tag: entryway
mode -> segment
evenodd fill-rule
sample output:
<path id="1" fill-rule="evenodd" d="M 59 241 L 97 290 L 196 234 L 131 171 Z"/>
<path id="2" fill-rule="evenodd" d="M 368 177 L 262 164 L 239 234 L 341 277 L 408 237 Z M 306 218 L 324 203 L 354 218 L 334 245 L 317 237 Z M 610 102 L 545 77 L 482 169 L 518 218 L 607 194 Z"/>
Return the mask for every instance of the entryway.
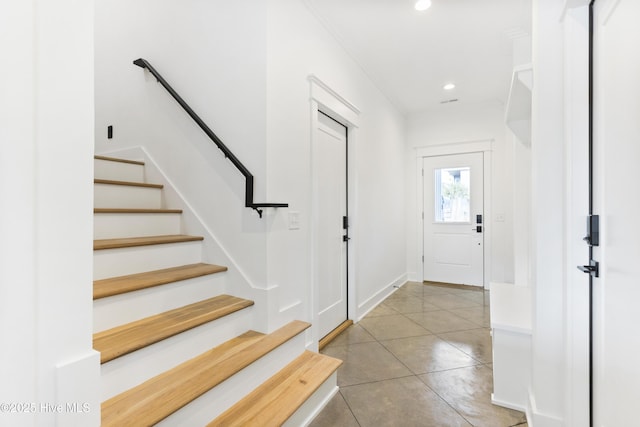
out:
<path id="1" fill-rule="evenodd" d="M 484 156 L 482 152 L 424 157 L 422 163 L 423 208 L 422 212 L 423 228 L 423 281 L 470 285 L 483 287 L 485 283 L 484 278 L 484 235 L 485 225 L 484 202 Z"/>

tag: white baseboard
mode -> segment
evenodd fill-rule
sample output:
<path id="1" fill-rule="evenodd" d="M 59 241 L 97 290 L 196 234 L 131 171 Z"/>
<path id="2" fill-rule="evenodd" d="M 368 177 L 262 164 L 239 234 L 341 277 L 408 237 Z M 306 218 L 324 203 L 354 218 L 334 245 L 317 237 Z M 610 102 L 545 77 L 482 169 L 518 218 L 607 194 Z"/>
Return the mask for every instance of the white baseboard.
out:
<path id="1" fill-rule="evenodd" d="M 370 312 L 378 306 L 381 302 L 407 282 L 407 273 L 404 273 L 390 283 L 385 286 L 365 301 L 358 306 L 358 313 L 356 323 L 366 316 Z"/>
<path id="2" fill-rule="evenodd" d="M 491 396 L 491 400 L 492 404 L 511 409 L 519 411 L 524 412 L 526 413 L 527 409 L 527 407 L 523 405 L 521 405 L 503 400 L 495 398 L 494 393 L 492 393 Z"/>
<path id="3" fill-rule="evenodd" d="M 532 390 L 530 388 L 529 393 L 529 401 L 525 412 L 526 414 L 528 425 L 531 427 L 563 427 L 564 423 L 562 419 L 553 415 L 545 414 L 538 409 L 536 403 L 535 396 Z"/>
<path id="4" fill-rule="evenodd" d="M 420 278 L 418 273 L 416 272 L 408 272 L 407 275 L 407 279 L 408 281 L 417 282 L 423 282 L 422 278 Z"/>

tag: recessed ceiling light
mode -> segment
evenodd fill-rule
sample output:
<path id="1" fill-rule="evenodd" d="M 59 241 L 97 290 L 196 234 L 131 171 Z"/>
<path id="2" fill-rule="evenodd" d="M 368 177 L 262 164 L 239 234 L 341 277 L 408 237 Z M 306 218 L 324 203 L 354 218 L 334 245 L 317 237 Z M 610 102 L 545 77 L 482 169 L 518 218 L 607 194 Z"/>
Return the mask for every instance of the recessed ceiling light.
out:
<path id="1" fill-rule="evenodd" d="M 456 87 L 455 84 L 451 83 L 450 83 L 443 85 L 443 89 L 447 90 L 451 90 L 455 88 Z"/>
<path id="2" fill-rule="evenodd" d="M 417 0 L 414 6 L 417 11 L 423 11 L 428 9 L 431 5 L 431 0 Z"/>

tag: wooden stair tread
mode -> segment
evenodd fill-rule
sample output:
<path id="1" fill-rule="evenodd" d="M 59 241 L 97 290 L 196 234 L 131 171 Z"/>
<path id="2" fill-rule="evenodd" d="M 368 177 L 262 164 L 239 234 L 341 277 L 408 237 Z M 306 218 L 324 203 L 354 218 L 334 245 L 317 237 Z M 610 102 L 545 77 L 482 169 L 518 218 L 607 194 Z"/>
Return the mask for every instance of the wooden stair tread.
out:
<path id="1" fill-rule="evenodd" d="M 102 427 L 130 425 L 134 426 L 155 424 L 249 365 L 280 345 L 307 329 L 311 325 L 305 322 L 294 321 L 268 335 L 250 331 L 218 346 L 102 403 L 101 409 Z"/>
<path id="2" fill-rule="evenodd" d="M 94 179 L 94 184 L 105 184 L 112 185 L 131 186 L 138 187 L 151 188 L 162 189 L 164 185 L 160 184 L 156 184 L 140 182 L 124 181 L 113 180 L 101 179 Z"/>
<path id="3" fill-rule="evenodd" d="M 202 263 L 198 263 L 181 266 L 110 278 L 93 281 L 93 300 L 102 298 L 171 283 L 221 272 L 227 271 L 227 267 Z"/>
<path id="4" fill-rule="evenodd" d="M 104 363 L 188 330 L 255 304 L 251 301 L 227 295 L 221 295 L 162 313 L 94 334 L 93 339 L 93 348 L 101 353 L 101 363 Z"/>
<path id="5" fill-rule="evenodd" d="M 137 214 L 145 214 L 149 213 L 156 214 L 181 214 L 183 211 L 180 209 L 157 209 L 135 208 L 94 208 L 94 214 L 99 214 L 103 213 L 112 214 L 126 214 L 130 213 Z"/>
<path id="6" fill-rule="evenodd" d="M 116 162 L 132 164 L 139 165 L 145 165 L 145 163 L 141 161 L 130 160 L 126 159 L 110 157 L 106 156 L 96 155 L 95 154 L 94 159 L 99 160 L 111 161 Z"/>
<path id="7" fill-rule="evenodd" d="M 263 427 L 274 427 L 281 426 L 329 377 L 342 364 L 340 360 L 305 350 L 304 353 L 272 377 L 210 423 L 208 427 L 222 426 Z"/>
<path id="8" fill-rule="evenodd" d="M 204 238 L 200 236 L 178 235 L 162 235 L 158 236 L 153 236 L 106 239 L 100 239 L 94 240 L 94 250 L 99 250 L 121 248 L 152 245 L 198 241 L 204 240 Z"/>

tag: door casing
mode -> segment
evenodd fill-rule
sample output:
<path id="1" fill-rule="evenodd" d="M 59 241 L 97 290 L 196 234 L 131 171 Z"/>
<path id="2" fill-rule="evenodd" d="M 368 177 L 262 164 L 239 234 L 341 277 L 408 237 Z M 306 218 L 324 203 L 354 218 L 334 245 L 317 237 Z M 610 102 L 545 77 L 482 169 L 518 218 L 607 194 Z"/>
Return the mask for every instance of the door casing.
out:
<path id="1" fill-rule="evenodd" d="M 343 228 L 344 224 L 343 217 L 348 217 L 348 127 L 321 110 L 317 110 L 318 126 L 315 130 L 316 134 L 312 148 L 312 168 L 315 185 L 313 194 L 314 220 L 312 227 L 316 230 L 316 242 L 320 244 L 316 249 L 316 274 L 315 278 L 319 297 L 319 320 L 318 325 L 319 337 L 323 337 L 348 319 L 348 265 L 349 242 L 344 237 L 348 231 Z"/>
<path id="2" fill-rule="evenodd" d="M 316 76 L 312 74 L 307 77 L 310 84 L 310 117 L 311 147 L 315 142 L 315 130 L 318 126 L 317 115 L 320 110 L 344 124 L 347 128 L 348 169 L 354 171 L 357 160 L 358 131 L 360 122 L 360 109 Z M 355 266 L 355 261 L 358 250 L 358 218 L 356 182 L 354 173 L 348 173 L 347 187 L 349 212 L 349 256 L 347 262 L 348 280 L 347 295 L 348 300 L 347 309 L 347 319 L 357 319 L 356 288 L 357 272 Z M 311 249 L 309 255 L 309 275 L 308 279 L 310 300 L 309 307 L 309 317 L 314 325 L 318 325 L 319 299 L 319 290 L 315 280 L 316 267 L 315 263 L 316 255 L 314 250 L 317 240 L 316 230 L 311 226 Z M 307 338 L 306 347 L 310 350 L 316 351 L 320 337 L 317 327 L 313 327 L 310 334 Z M 312 194 L 313 189 L 316 184 L 313 171 L 308 194 Z M 311 214 L 310 223 L 313 224 L 315 220 L 313 216 L 314 206 L 311 206 Z M 309 166 L 313 159 L 309 158 Z"/>
<path id="3" fill-rule="evenodd" d="M 484 152 L 484 222 L 483 226 L 484 234 L 484 289 L 490 289 L 491 267 L 492 229 L 492 217 L 491 204 L 492 196 L 491 192 L 492 186 L 491 176 L 492 152 L 493 139 L 488 140 L 483 140 L 446 144 L 432 145 L 416 148 L 416 200 L 419 201 L 416 211 L 416 224 L 422 224 L 422 218 L 424 202 L 423 179 L 422 174 L 423 158 L 426 157 L 461 154 L 480 152 Z M 416 256 L 416 265 L 420 266 L 420 278 L 424 277 L 423 249 L 425 244 L 424 239 L 424 233 L 420 233 L 423 234 L 417 239 Z"/>

